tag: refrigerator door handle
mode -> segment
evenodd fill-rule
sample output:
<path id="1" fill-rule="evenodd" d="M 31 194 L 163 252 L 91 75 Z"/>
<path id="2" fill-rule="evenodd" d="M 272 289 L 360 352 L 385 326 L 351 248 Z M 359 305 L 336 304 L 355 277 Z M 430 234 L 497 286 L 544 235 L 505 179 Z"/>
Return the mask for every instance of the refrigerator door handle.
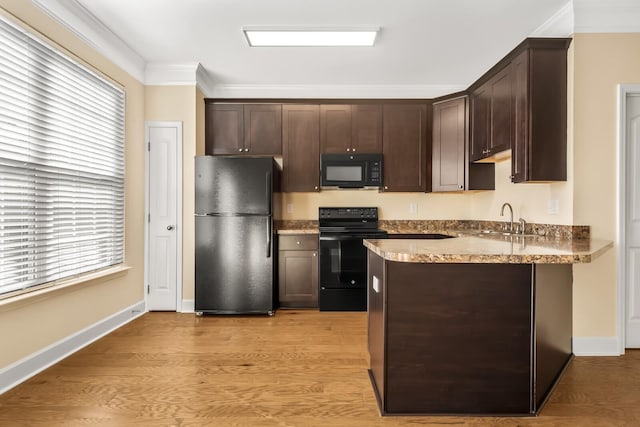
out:
<path id="1" fill-rule="evenodd" d="M 266 253 L 266 257 L 269 258 L 271 257 L 271 249 L 272 229 L 271 231 L 272 225 L 272 219 L 270 216 L 266 218 L 268 223 L 267 226 L 267 234 Z"/>
<path id="2" fill-rule="evenodd" d="M 270 215 L 272 212 L 271 202 L 272 184 L 272 176 L 271 171 L 267 171 L 266 174 L 266 189 L 265 193 L 267 212 Z"/>

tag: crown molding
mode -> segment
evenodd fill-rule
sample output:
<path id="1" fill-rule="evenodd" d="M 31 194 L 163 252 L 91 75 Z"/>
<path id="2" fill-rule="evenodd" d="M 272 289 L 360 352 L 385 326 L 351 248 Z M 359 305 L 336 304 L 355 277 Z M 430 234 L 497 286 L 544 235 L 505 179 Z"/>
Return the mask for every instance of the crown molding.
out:
<path id="1" fill-rule="evenodd" d="M 196 70 L 196 81 L 197 85 L 203 94 L 212 93 L 214 89 L 214 82 L 210 74 L 206 70 L 206 69 L 199 64 Z"/>
<path id="2" fill-rule="evenodd" d="M 621 33 L 640 32 L 640 1 L 636 0 L 573 0 L 575 19 L 575 24 L 574 29 L 575 33 Z"/>
<path id="3" fill-rule="evenodd" d="M 199 63 L 160 63 L 148 62 L 145 68 L 144 79 L 145 85 L 157 85 L 164 86 L 173 85 L 177 86 L 184 85 L 197 85 L 196 75 L 198 67 L 200 67 Z"/>
<path id="4" fill-rule="evenodd" d="M 85 8 L 75 0 L 31 0 L 34 4 L 90 46 L 127 72 L 138 81 L 143 82 L 144 78 L 145 62 L 143 58 Z"/>
<path id="5" fill-rule="evenodd" d="M 465 90 L 468 86 L 460 85 L 260 85 L 238 84 L 215 84 L 212 91 L 205 93 L 206 97 L 213 98 L 339 98 L 383 99 L 387 98 L 416 99 L 429 99 Z"/>
<path id="6" fill-rule="evenodd" d="M 572 1 L 569 1 L 560 9 L 546 21 L 530 34 L 530 37 L 568 37 L 573 34 L 574 24 L 574 9 Z"/>

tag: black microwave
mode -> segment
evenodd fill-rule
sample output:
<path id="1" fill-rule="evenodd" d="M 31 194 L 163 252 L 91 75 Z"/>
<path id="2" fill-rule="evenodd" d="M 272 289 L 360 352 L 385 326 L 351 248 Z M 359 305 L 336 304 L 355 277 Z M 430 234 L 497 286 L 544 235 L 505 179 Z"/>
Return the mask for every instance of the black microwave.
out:
<path id="1" fill-rule="evenodd" d="M 353 188 L 376 187 L 381 187 L 383 182 L 382 169 L 383 154 L 321 154 L 321 187 Z"/>

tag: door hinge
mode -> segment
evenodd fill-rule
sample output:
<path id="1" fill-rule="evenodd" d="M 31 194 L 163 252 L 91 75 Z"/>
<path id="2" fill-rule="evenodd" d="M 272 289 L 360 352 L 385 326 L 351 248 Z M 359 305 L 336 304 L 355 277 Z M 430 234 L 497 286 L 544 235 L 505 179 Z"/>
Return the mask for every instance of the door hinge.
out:
<path id="1" fill-rule="evenodd" d="M 148 215 L 148 221 L 150 224 L 150 212 Z"/>
<path id="2" fill-rule="evenodd" d="M 150 140 L 148 143 L 148 151 L 150 151 Z"/>
<path id="3" fill-rule="evenodd" d="M 150 294 L 150 286 L 148 283 L 147 288 L 147 294 Z"/>

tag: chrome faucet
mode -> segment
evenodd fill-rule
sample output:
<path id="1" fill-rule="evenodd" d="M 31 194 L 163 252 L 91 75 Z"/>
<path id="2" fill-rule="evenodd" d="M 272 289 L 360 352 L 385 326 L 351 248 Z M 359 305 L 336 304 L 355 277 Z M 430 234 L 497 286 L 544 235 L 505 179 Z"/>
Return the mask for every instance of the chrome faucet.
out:
<path id="1" fill-rule="evenodd" d="M 504 210 L 505 206 L 509 208 L 510 214 L 509 232 L 513 232 L 513 211 L 512 206 L 508 203 L 504 203 L 502 206 L 500 214 L 500 216 L 504 216 Z"/>
<path id="2" fill-rule="evenodd" d="M 519 230 L 520 234 L 524 235 L 525 234 L 526 222 L 523 218 L 519 218 Z"/>

